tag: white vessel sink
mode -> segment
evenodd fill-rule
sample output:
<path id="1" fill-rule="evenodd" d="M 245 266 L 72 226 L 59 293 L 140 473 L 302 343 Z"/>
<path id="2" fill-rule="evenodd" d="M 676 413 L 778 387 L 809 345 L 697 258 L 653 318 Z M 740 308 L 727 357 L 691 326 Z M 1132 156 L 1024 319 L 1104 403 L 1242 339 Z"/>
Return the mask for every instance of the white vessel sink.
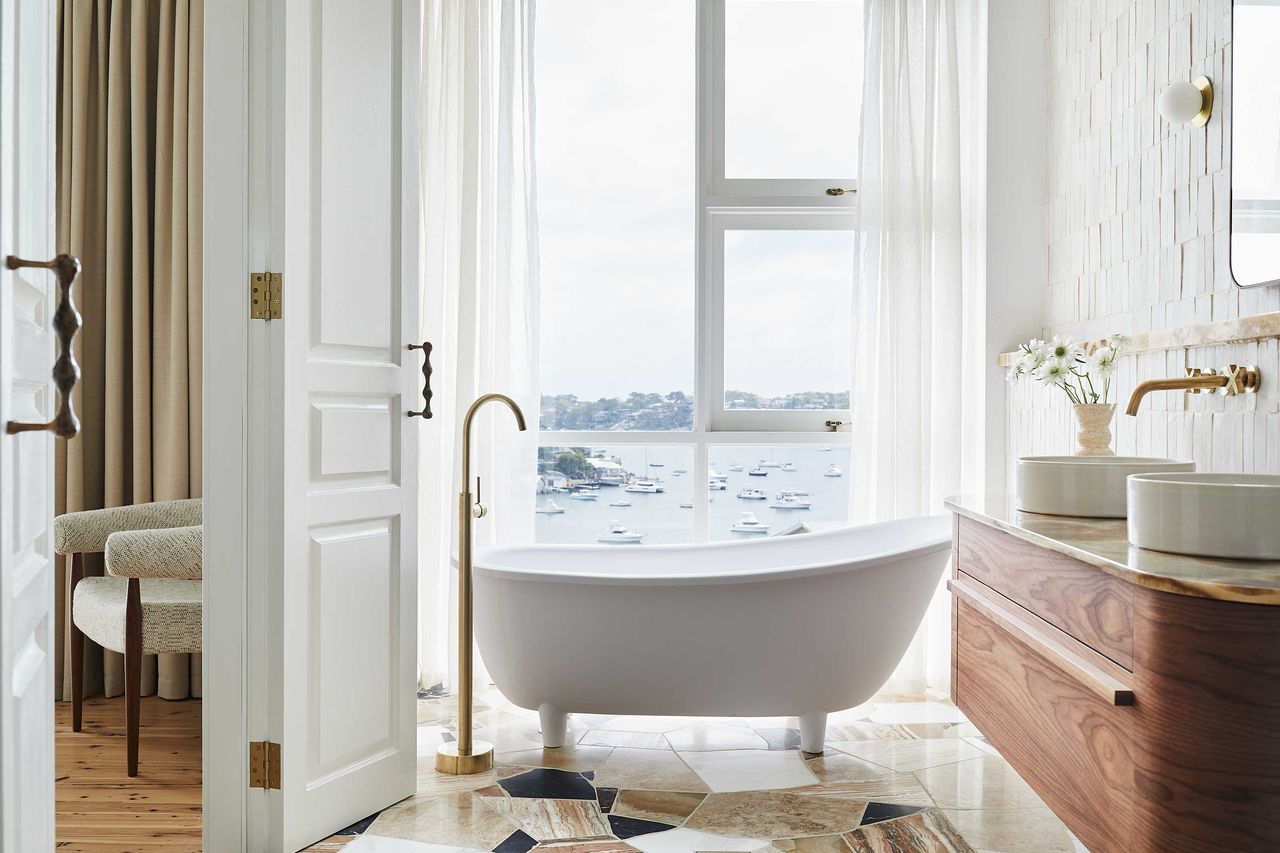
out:
<path id="1" fill-rule="evenodd" d="M 1139 474 L 1128 479 L 1128 532 L 1130 543 L 1141 548 L 1199 556 L 1236 559 L 1280 560 L 1280 474 Z"/>
<path id="2" fill-rule="evenodd" d="M 1126 479 L 1130 474 L 1155 473 L 1194 472 L 1195 462 L 1149 457 L 1132 457 L 1032 456 L 1019 458 L 1017 465 L 1016 508 L 1022 511 L 1058 515 L 1105 518 L 1123 518 L 1127 516 Z"/>

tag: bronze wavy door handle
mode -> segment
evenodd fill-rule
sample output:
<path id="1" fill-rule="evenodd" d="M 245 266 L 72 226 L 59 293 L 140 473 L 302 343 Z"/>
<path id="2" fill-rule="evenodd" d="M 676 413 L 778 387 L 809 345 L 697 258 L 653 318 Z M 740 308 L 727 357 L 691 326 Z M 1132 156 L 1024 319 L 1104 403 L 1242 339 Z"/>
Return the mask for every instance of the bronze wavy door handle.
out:
<path id="1" fill-rule="evenodd" d="M 430 359 L 433 347 L 431 343 L 425 341 L 421 344 L 407 344 L 407 350 L 421 350 L 425 353 L 422 370 L 424 381 L 423 396 L 425 408 L 421 411 L 409 411 L 406 416 L 410 417 L 419 416 L 425 419 L 431 419 L 433 415 L 431 409 L 431 399 L 433 395 L 430 385 L 433 370 Z"/>
<path id="2" fill-rule="evenodd" d="M 60 394 L 60 406 L 54 418 L 46 423 L 8 421 L 5 431 L 10 434 L 32 431 L 49 431 L 64 439 L 74 438 L 80 430 L 80 423 L 74 411 L 71 396 L 81 372 L 72 352 L 72 342 L 82 323 L 82 319 L 72 299 L 71 287 L 81 270 L 80 260 L 71 254 L 60 254 L 48 261 L 31 261 L 11 255 L 6 257 L 6 266 L 13 271 L 22 268 L 39 268 L 52 270 L 58 282 L 60 293 L 59 302 L 53 317 L 53 327 L 58 337 L 59 353 L 52 370 L 52 376 Z"/>

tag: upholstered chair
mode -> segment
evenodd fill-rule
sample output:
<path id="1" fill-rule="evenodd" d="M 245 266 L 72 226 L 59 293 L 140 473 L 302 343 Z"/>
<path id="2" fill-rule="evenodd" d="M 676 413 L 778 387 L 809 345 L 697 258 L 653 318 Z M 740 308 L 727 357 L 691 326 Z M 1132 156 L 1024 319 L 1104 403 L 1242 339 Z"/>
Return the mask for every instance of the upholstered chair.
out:
<path id="1" fill-rule="evenodd" d="M 201 651 L 202 512 L 199 498 L 69 513 L 56 518 L 54 528 L 56 552 L 69 556 L 73 731 L 82 730 L 84 638 L 124 655 L 128 776 L 136 776 L 138 764 L 141 666 L 142 654 L 193 653 Z M 84 577 L 83 554 L 105 552 L 106 576 Z"/>

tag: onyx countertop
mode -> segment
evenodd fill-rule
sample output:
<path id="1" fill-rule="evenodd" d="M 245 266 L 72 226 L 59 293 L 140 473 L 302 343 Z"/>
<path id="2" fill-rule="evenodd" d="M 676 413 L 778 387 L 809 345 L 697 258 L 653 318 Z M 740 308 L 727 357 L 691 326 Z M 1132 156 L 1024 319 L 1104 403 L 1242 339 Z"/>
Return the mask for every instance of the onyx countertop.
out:
<path id="1" fill-rule="evenodd" d="M 958 496 L 947 499 L 944 504 L 953 512 L 1031 543 L 1087 563 L 1128 582 L 1171 593 L 1220 600 L 1280 606 L 1280 562 L 1213 559 L 1141 549 L 1128 544 L 1126 519 L 1101 519 L 1046 515 L 1016 510 L 1011 496 Z"/>

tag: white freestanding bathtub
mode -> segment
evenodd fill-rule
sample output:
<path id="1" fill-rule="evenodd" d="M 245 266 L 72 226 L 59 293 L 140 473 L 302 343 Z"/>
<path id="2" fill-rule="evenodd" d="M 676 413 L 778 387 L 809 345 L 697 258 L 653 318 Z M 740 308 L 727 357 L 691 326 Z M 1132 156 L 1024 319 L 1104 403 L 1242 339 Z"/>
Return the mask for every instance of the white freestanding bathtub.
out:
<path id="1" fill-rule="evenodd" d="M 822 752 L 827 714 L 863 703 L 884 684 L 908 647 L 938 584 L 949 555 L 950 525 L 945 517 L 926 517 L 749 542 L 632 547 L 610 545 L 495 547 L 476 552 L 474 594 L 477 642 L 495 685 L 513 704 L 540 712 L 545 747 L 564 745 L 567 712 L 621 715 L 800 716 L 802 750 Z"/>

